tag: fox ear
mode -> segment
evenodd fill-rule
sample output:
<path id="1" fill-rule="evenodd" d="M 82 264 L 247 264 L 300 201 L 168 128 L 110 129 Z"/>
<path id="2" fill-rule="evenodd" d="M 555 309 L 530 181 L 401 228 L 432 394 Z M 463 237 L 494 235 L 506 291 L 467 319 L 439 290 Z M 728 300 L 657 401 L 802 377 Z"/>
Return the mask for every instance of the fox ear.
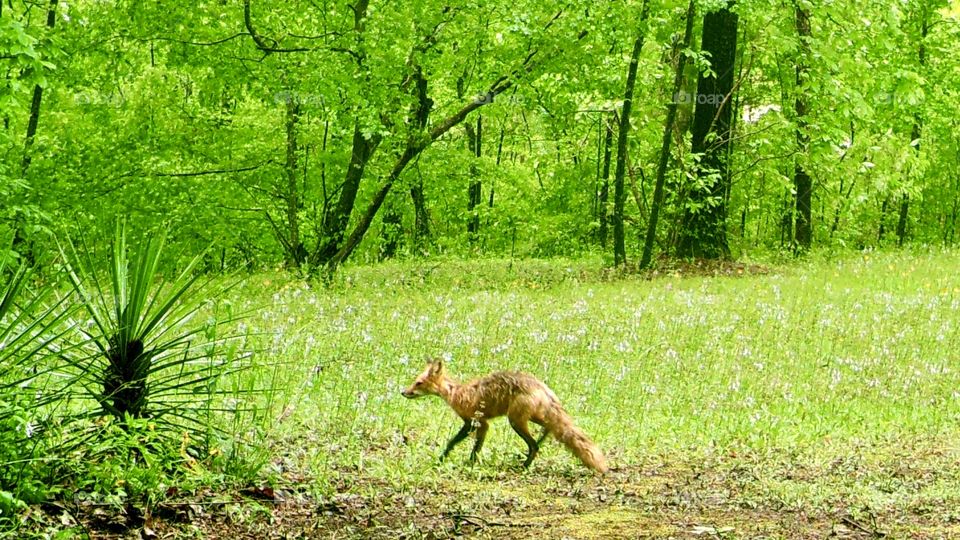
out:
<path id="1" fill-rule="evenodd" d="M 437 374 L 443 372 L 444 367 L 442 359 L 437 358 L 431 361 L 430 366 L 430 374 Z"/>

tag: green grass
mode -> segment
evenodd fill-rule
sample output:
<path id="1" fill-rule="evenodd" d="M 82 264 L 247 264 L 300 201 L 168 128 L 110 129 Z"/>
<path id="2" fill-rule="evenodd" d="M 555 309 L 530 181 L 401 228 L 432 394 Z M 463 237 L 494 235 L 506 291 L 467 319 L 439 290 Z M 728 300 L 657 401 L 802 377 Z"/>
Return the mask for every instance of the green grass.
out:
<path id="1" fill-rule="evenodd" d="M 254 277 L 239 297 L 263 303 L 266 289 L 270 305 L 249 322 L 251 332 L 265 332 L 265 346 L 284 364 L 285 388 L 308 428 L 359 452 L 371 440 L 390 445 L 401 434 L 417 436 L 409 449 L 411 467 L 431 459 L 455 422 L 439 400 L 405 401 L 398 393 L 421 369 L 423 356 L 444 356 L 452 373 L 467 378 L 502 369 L 519 369 L 533 373 L 551 385 L 580 423 L 620 460 L 675 449 L 743 445 L 755 449 L 955 433 L 960 407 L 960 373 L 957 361 L 960 279 L 954 275 L 960 256 L 949 254 L 868 257 L 790 268 L 770 275 L 735 278 L 632 279 L 609 282 L 580 282 L 580 272 L 571 266 L 569 279 L 540 283 L 535 272 L 507 268 L 508 262 L 485 262 L 477 271 L 481 274 L 501 271 L 505 287 L 473 287 L 467 270 L 443 284 L 413 285 L 403 268 L 393 268 L 394 276 L 383 276 L 383 270 L 354 269 L 334 291 L 265 277 Z M 518 445 L 493 445 L 489 456 Z"/>
<path id="2" fill-rule="evenodd" d="M 553 443 L 540 455 L 528 477 L 515 470 L 524 445 L 503 422 L 495 423 L 478 467 L 466 467 L 467 443 L 441 467 L 436 457 L 460 423 L 439 399 L 405 400 L 398 393 L 421 370 L 424 356 L 444 356 L 452 373 L 466 380 L 495 370 L 514 369 L 532 372 L 554 389 L 576 420 L 608 453 L 614 467 L 626 472 L 684 464 L 678 475 L 704 469 L 728 484 L 730 470 L 751 469 L 750 480 L 737 483 L 737 504 L 817 511 L 836 516 L 960 501 L 960 481 L 946 470 L 959 456 L 960 395 L 957 328 L 960 303 L 960 254 L 936 252 L 923 254 L 873 254 L 830 262 L 819 261 L 782 268 L 769 274 L 740 277 L 682 277 L 608 279 L 594 262 L 561 261 L 529 264 L 491 261 L 430 266 L 399 265 L 350 269 L 329 289 L 277 276 L 255 276 L 237 294 L 239 303 L 269 304 L 248 322 L 250 333 L 262 333 L 267 364 L 282 364 L 275 383 L 288 407 L 276 427 L 276 451 L 286 455 L 286 465 L 308 473 L 315 494 L 355 493 L 374 501 L 390 492 L 402 497 L 424 492 L 447 495 L 425 503 L 442 516 L 454 504 L 486 509 L 518 489 L 530 509 L 541 509 L 546 499 L 528 490 L 568 478 L 591 481 L 572 457 Z M 918 486 L 898 477 L 896 465 L 906 460 L 936 472 Z"/>
<path id="3" fill-rule="evenodd" d="M 960 478 L 960 343 L 956 334 L 960 321 L 960 252 L 866 255 L 778 267 L 767 274 L 736 277 L 616 277 L 602 270 L 599 261 L 405 263 L 346 269 L 331 286 L 306 283 L 281 274 L 255 275 L 230 292 L 231 311 L 253 313 L 239 325 L 258 367 L 232 378 L 238 388 L 268 388 L 266 395 L 234 394 L 232 407 L 256 402 L 267 419 L 256 432 L 237 427 L 246 442 L 237 449 L 253 459 L 272 457 L 260 473 L 261 482 L 312 498 L 301 519 L 288 514 L 285 522 L 349 537 L 442 536 L 458 533 L 519 537 L 566 536 L 580 538 L 629 536 L 819 538 L 844 528 L 856 535 L 876 530 L 898 537 L 936 538 L 959 534 Z M 556 443 L 549 443 L 526 474 L 517 468 L 525 446 L 503 421 L 494 422 L 478 466 L 466 465 L 469 443 L 461 445 L 442 466 L 436 459 L 460 423 L 440 399 L 405 400 L 399 393 L 421 370 L 426 356 L 444 356 L 451 374 L 465 380 L 497 370 L 527 370 L 548 383 L 578 423 L 606 452 L 615 471 L 603 479 L 592 475 Z M 231 520 L 249 533 L 269 531 L 259 507 Z"/>

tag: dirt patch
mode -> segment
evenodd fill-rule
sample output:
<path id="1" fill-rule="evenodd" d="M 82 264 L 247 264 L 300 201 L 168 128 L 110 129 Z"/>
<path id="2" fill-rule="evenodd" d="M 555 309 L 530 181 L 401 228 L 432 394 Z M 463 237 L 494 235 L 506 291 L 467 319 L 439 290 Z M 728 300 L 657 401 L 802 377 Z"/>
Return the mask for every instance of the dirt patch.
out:
<path id="1" fill-rule="evenodd" d="M 747 263 L 731 260 L 689 259 L 679 259 L 662 257 L 657 260 L 652 268 L 643 274 L 648 277 L 653 278 L 667 276 L 692 277 L 704 276 L 711 277 L 743 277 L 755 275 L 765 275 L 771 273 L 771 269 L 765 265 Z"/>
<path id="2" fill-rule="evenodd" d="M 201 538 L 238 540 L 253 539 L 333 538 L 562 538 L 590 540 L 611 538 L 702 539 L 761 538 L 769 539 L 960 538 L 960 520 L 938 505 L 895 504 L 864 507 L 856 500 L 790 502 L 764 488 L 774 476 L 783 479 L 786 471 L 765 467 L 771 477 L 756 477 L 752 462 L 685 463 L 621 468 L 601 477 L 586 473 L 534 468 L 532 472 L 498 471 L 469 478 L 457 472 L 429 486 L 392 485 L 357 472 L 332 495 L 314 498 L 292 489 L 246 490 L 229 495 L 214 494 L 161 502 L 150 512 L 89 506 L 48 505 L 34 510 L 44 517 L 33 522 L 60 523 L 91 539 Z M 894 470 L 900 479 L 935 484 L 953 477 L 932 475 L 928 467 Z M 798 474 L 796 482 L 807 483 L 806 474 Z M 832 482 L 826 469 L 818 478 Z"/>

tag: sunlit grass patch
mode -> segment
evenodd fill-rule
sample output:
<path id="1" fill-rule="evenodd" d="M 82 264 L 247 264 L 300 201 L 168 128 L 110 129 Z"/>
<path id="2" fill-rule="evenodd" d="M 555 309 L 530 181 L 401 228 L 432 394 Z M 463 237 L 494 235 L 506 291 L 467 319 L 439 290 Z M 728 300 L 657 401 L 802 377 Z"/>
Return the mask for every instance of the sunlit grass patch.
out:
<path id="1" fill-rule="evenodd" d="M 293 281 L 272 289 L 250 330 L 264 335 L 264 347 L 285 365 L 283 391 L 311 427 L 356 453 L 369 444 L 401 446 L 428 462 L 457 424 L 440 400 L 412 403 L 399 399 L 399 390 L 418 372 L 425 356 L 446 356 L 452 373 L 465 379 L 501 369 L 522 369 L 543 378 L 557 393 L 578 422 L 616 456 L 709 445 L 779 446 L 816 443 L 823 440 L 938 432 L 951 427 L 958 414 L 955 312 L 960 303 L 959 281 L 949 278 L 954 254 L 897 259 L 889 256 L 848 260 L 747 279 L 703 278 L 556 283 L 546 290 L 526 288 L 461 289 L 456 282 L 426 286 L 366 286 L 362 281 L 332 290 Z M 519 443 L 505 426 L 496 426 L 485 455 L 511 451 Z"/>
<path id="2" fill-rule="evenodd" d="M 905 515 L 901 532 L 926 519 L 935 530 L 948 530 L 949 517 L 916 518 L 928 509 L 958 501 L 960 480 L 947 469 L 958 461 L 957 449 L 946 444 L 960 433 L 960 381 L 957 334 L 960 280 L 954 275 L 960 256 L 949 252 L 911 255 L 874 254 L 829 262 L 808 262 L 749 277 L 597 278 L 590 264 L 525 267 L 509 261 L 489 261 L 434 268 L 426 279 L 421 264 L 349 269 L 329 287 L 277 275 L 255 275 L 232 293 L 235 309 L 254 312 L 241 324 L 260 367 L 242 376 L 259 378 L 246 386 L 268 386 L 272 413 L 261 440 L 274 453 L 273 478 L 321 498 L 357 495 L 370 504 L 384 496 L 393 512 L 426 511 L 430 519 L 416 527 L 449 532 L 468 524 L 459 514 L 496 515 L 508 511 L 536 520 L 574 504 L 598 518 L 615 511 L 614 502 L 632 508 L 609 523 L 622 523 L 624 531 L 648 530 L 660 515 L 671 534 L 691 534 L 697 527 L 726 526 L 687 517 L 727 519 L 739 534 L 792 538 L 807 525 L 827 535 L 835 524 L 863 518 L 863 508 L 882 516 Z M 615 471 L 607 478 L 596 478 L 555 442 L 548 442 L 527 473 L 519 468 L 525 446 L 505 422 L 494 421 L 478 465 L 468 466 L 469 444 L 457 449 L 443 465 L 437 459 L 460 422 L 440 399 L 404 400 L 398 392 L 419 373 L 427 356 L 443 356 L 452 375 L 464 380 L 502 369 L 528 370 L 553 388 L 575 420 L 606 452 Z M 586 516 L 569 527 L 592 527 Z M 483 278 L 471 282 L 473 269 Z"/>

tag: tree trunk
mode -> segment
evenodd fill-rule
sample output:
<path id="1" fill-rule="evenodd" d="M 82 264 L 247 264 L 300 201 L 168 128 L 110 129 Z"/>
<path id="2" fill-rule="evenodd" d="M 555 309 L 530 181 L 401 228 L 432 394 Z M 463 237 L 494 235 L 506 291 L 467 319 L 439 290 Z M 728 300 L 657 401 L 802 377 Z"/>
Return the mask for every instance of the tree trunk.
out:
<path id="1" fill-rule="evenodd" d="M 614 201 L 613 224 L 614 248 L 614 265 L 626 264 L 624 219 L 625 193 L 624 185 L 630 117 L 639 58 L 644 43 L 646 29 L 644 24 L 649 10 L 649 2 L 645 1 L 641 12 L 638 32 L 630 58 L 618 133 L 616 170 L 614 180 Z"/>
<path id="2" fill-rule="evenodd" d="M 36 83 L 33 92 L 21 163 L 20 177 L 25 179 L 32 160 L 31 152 L 38 127 L 43 91 L 43 87 Z M 14 233 L 12 243 L 12 249 L 21 256 L 27 264 L 31 265 L 35 264 L 35 257 L 29 241 L 24 234 L 22 221 L 26 219 L 18 215 L 14 217 Z M 59 0 L 50 0 L 47 13 L 46 26 L 50 29 L 54 28 L 56 19 L 56 11 Z"/>
<path id="3" fill-rule="evenodd" d="M 678 104 L 677 97 L 683 86 L 684 76 L 684 68 L 686 61 L 686 52 L 692 40 L 693 22 L 695 15 L 695 0 L 690 0 L 686 16 L 686 25 L 683 39 L 679 46 L 677 63 L 674 82 L 671 95 L 671 100 L 667 105 L 667 113 L 665 121 L 654 191 L 641 260 L 638 268 L 645 269 L 651 264 L 656 234 L 656 230 L 659 214 L 663 203 L 665 178 L 670 152 L 674 127 L 676 121 Z"/>
<path id="4" fill-rule="evenodd" d="M 809 41 L 811 37 L 810 15 L 809 10 L 797 6 L 795 11 L 797 32 L 800 40 L 800 53 L 796 67 L 796 88 L 795 111 L 797 119 L 797 131 L 796 135 L 799 154 L 795 163 L 794 184 L 796 202 L 794 247 L 800 252 L 808 250 L 812 244 L 812 180 L 805 168 L 804 160 L 807 155 L 809 143 L 809 135 L 807 131 L 807 123 L 808 105 L 806 99 L 804 85 L 808 69 L 807 62 L 810 57 L 810 48 Z"/>
<path id="5" fill-rule="evenodd" d="M 479 214 L 477 209 L 482 203 L 482 183 L 479 177 L 479 168 L 477 163 L 473 163 L 470 168 L 471 180 L 468 192 L 468 219 L 467 228 L 469 240 L 471 244 L 475 243 L 478 237 L 480 226 Z M 471 152 L 478 160 L 482 155 L 482 115 L 478 115 L 475 129 L 471 124 L 465 124 L 468 141 L 468 145 Z"/>
<path id="6" fill-rule="evenodd" d="M 901 199 L 897 228 L 898 246 L 902 247 L 908 234 L 908 223 L 910 198 L 908 192 L 903 192 Z M 918 49 L 918 57 L 920 69 L 922 70 L 926 62 L 925 40 L 928 34 L 929 28 L 926 9 L 924 6 L 921 17 L 920 42 Z M 922 130 L 922 121 L 919 114 L 915 118 L 911 134 L 911 142 L 916 141 L 914 148 L 918 157 L 921 149 L 920 141 Z"/>
<path id="7" fill-rule="evenodd" d="M 470 113 L 486 104 L 492 103 L 495 97 L 514 87 L 519 78 L 531 72 L 538 63 L 539 58 L 546 56 L 537 49 L 527 55 L 523 62 L 508 75 L 501 76 L 491 85 L 486 93 L 476 97 L 464 105 L 456 112 L 440 121 L 426 133 L 420 136 L 409 138 L 405 150 L 394 164 L 383 185 L 374 195 L 370 203 L 351 233 L 340 248 L 326 263 L 327 272 L 332 273 L 351 255 L 363 238 L 393 185 L 397 181 L 407 165 L 434 141 L 465 120 Z M 575 39 L 577 43 L 589 34 L 582 30 Z"/>
<path id="8" fill-rule="evenodd" d="M 380 259 L 383 260 L 395 257 L 402 242 L 403 236 L 402 217 L 400 212 L 391 204 L 384 213 L 382 220 L 382 225 Z"/>
<path id="9" fill-rule="evenodd" d="M 411 195 L 414 205 L 415 218 L 414 229 L 414 245 L 419 252 L 424 253 L 425 249 L 430 237 L 429 214 L 426 205 L 422 176 L 415 185 L 411 189 Z"/>
<path id="10" fill-rule="evenodd" d="M 38 83 L 34 88 L 32 98 L 29 117 L 21 165 L 21 175 L 24 176 L 29 168 L 32 158 L 30 151 L 32 147 L 38 127 L 39 118 L 43 92 L 43 88 Z M 46 25 L 50 29 L 54 28 L 56 19 L 56 11 L 58 4 L 58 0 L 50 0 L 47 14 Z"/>
<path id="11" fill-rule="evenodd" d="M 430 238 L 429 217 L 424 192 L 422 175 L 418 177 L 418 182 L 411 187 L 411 198 L 414 204 L 414 248 L 421 253 L 426 253 L 426 246 Z M 428 83 L 421 69 L 418 65 L 414 72 L 415 85 L 417 97 L 417 102 L 414 115 L 418 127 L 421 131 L 426 128 L 434 101 L 428 96 Z"/>
<path id="12" fill-rule="evenodd" d="M 897 228 L 896 232 L 898 241 L 898 247 L 902 247 L 904 243 L 907 233 L 907 228 L 909 208 L 909 194 L 903 193 L 901 196 L 898 219 Z"/>
<path id="13" fill-rule="evenodd" d="M 300 106 L 294 96 L 290 94 L 286 101 L 286 117 L 285 128 L 287 140 L 286 147 L 286 161 L 285 165 L 286 185 L 285 196 L 288 239 L 285 245 L 287 254 L 286 259 L 287 266 L 291 268 L 299 268 L 305 260 L 306 252 L 301 242 L 299 231 L 300 226 L 299 221 L 300 198 L 297 183 L 297 154 L 298 150 L 297 135 L 297 125 L 299 117 Z"/>
<path id="14" fill-rule="evenodd" d="M 356 198 L 365 169 L 381 140 L 380 135 L 375 135 L 369 140 L 364 137 L 358 121 L 355 125 L 352 144 L 351 157 L 335 207 L 325 209 L 322 231 L 323 237 L 319 239 L 317 247 L 312 256 L 311 265 L 318 266 L 324 264 L 332 258 L 340 248 L 355 204 Z"/>
<path id="15" fill-rule="evenodd" d="M 499 168 L 501 161 L 505 132 L 505 126 L 501 125 L 500 133 L 497 150 L 495 165 Z M 491 180 L 489 192 L 488 208 L 494 208 L 494 198 L 495 190 L 493 181 Z"/>
<path id="16" fill-rule="evenodd" d="M 608 219 L 607 207 L 609 196 L 609 179 L 612 154 L 613 130 L 613 123 L 614 119 L 611 115 L 605 123 L 605 136 L 603 142 L 603 161 L 601 177 L 601 182 L 599 190 L 597 211 L 599 224 L 598 237 L 601 247 L 605 249 L 607 245 L 608 237 Z"/>
<path id="17" fill-rule="evenodd" d="M 316 267 L 327 264 L 340 250 L 355 204 L 357 195 L 366 166 L 374 154 L 382 139 L 381 134 L 374 134 L 368 139 L 362 134 L 360 118 L 355 118 L 350 161 L 344 176 L 344 181 L 341 186 L 336 205 L 325 207 L 320 237 L 310 260 L 311 266 Z M 362 39 L 365 29 L 365 22 L 370 0 L 357 0 L 351 8 L 354 15 L 354 24 L 353 31 L 358 39 Z M 362 67 L 366 57 L 361 51 L 356 58 L 358 67 Z M 254 40 L 260 47 L 262 39 L 254 36 Z M 249 11 L 249 0 L 245 1 L 245 9 Z M 252 29 L 248 22 L 248 30 Z"/>
<path id="18" fill-rule="evenodd" d="M 701 74 L 698 81 L 692 130 L 692 152 L 701 156 L 696 172 L 699 179 L 690 192 L 684 209 L 676 251 L 677 256 L 716 259 L 729 257 L 729 250 L 726 233 L 726 200 L 730 185 L 728 161 L 730 153 L 731 123 L 733 108 L 732 97 L 736 59 L 738 15 L 730 11 L 732 2 L 728 1 L 727 5 L 716 11 L 704 14 L 701 50 L 710 54 L 712 75 Z"/>
<path id="19" fill-rule="evenodd" d="M 887 195 L 882 202 L 881 207 L 880 214 L 880 218 L 878 230 L 878 245 L 882 246 L 884 235 L 885 237 L 885 225 L 889 204 L 889 195 Z"/>

